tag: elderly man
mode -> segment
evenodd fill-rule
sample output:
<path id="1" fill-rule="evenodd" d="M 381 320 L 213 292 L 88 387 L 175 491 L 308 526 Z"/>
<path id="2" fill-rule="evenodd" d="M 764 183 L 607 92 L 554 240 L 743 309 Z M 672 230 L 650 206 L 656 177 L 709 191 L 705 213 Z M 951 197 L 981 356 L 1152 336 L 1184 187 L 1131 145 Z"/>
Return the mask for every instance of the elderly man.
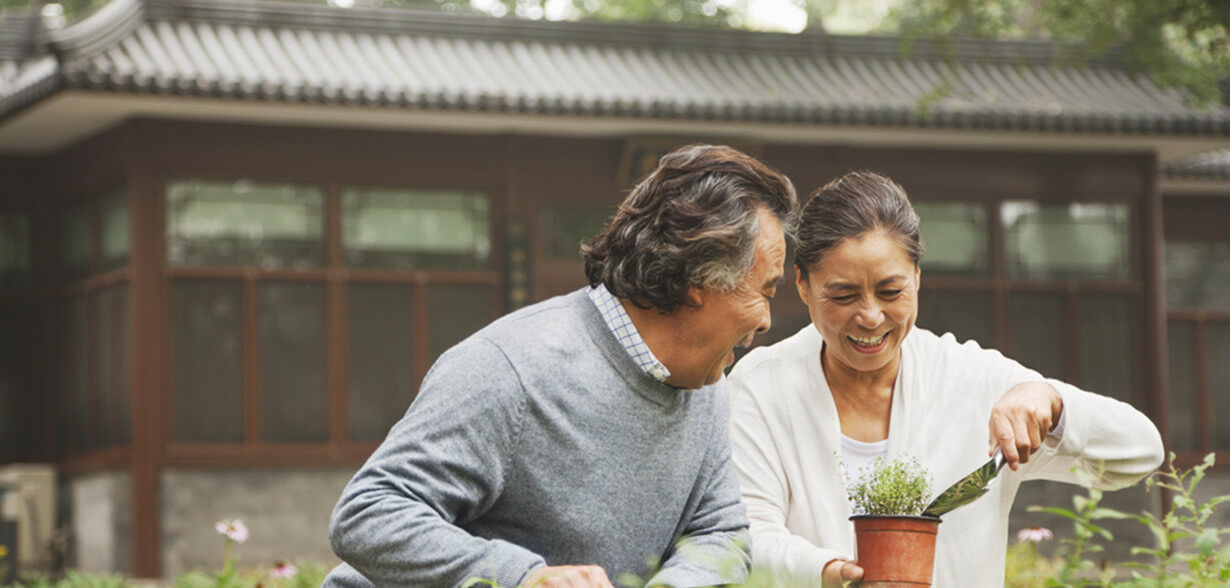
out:
<path id="1" fill-rule="evenodd" d="M 327 577 L 325 586 L 456 586 L 477 578 L 501 586 L 612 586 L 611 579 L 629 573 L 648 578 L 651 586 L 709 586 L 743 581 L 749 565 L 747 521 L 729 456 L 727 392 L 723 370 L 734 361 L 733 349 L 770 327 L 769 305 L 783 272 L 785 239 L 798 203 L 790 181 L 749 156 L 729 148 L 700 145 L 675 150 L 626 198 L 609 227 L 582 247 L 590 287 L 519 310 L 492 323 L 442 355 L 425 378 L 416 401 L 344 491 L 331 520 L 331 545 L 344 562 Z"/>

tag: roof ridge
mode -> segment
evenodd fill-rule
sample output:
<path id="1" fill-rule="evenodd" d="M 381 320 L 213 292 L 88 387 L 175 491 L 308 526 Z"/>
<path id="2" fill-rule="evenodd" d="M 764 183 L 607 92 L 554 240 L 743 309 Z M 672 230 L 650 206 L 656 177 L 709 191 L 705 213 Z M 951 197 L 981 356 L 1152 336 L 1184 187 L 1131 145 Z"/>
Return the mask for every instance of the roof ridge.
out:
<path id="1" fill-rule="evenodd" d="M 275 28 L 290 27 L 338 31 L 422 35 L 610 46 L 634 46 L 651 49 L 693 48 L 714 51 L 766 51 L 815 55 L 858 55 L 895 59 L 948 60 L 965 62 L 1051 65 L 1066 62 L 1119 69 L 1124 66 L 1116 51 L 1094 57 L 1079 57 L 1080 47 L 1044 41 L 969 39 L 908 39 L 904 36 L 831 34 L 822 32 L 784 33 L 648 22 L 631 23 L 594 20 L 574 21 L 543 21 L 473 14 L 460 14 L 410 8 L 345 8 L 272 0 L 113 0 L 93 15 L 48 35 L 57 51 L 69 56 L 90 55 L 119 41 L 144 21 L 193 20 Z"/>
<path id="2" fill-rule="evenodd" d="M 111 47 L 125 38 L 145 20 L 145 2 L 141 0 L 112 0 L 89 15 L 61 29 L 47 31 L 47 37 L 55 52 L 60 54 L 63 59 L 71 59 L 79 56 L 93 54 Z"/>

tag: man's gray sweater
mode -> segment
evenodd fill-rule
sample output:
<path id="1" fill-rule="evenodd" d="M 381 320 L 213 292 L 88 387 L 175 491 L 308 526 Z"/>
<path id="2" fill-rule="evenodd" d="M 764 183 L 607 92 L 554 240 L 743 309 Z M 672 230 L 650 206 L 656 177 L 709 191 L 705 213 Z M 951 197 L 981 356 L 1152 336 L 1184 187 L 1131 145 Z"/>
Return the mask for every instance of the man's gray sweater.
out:
<path id="1" fill-rule="evenodd" d="M 522 309 L 492 323 L 442 355 L 428 373 L 411 408 L 346 487 L 331 519 L 331 543 L 343 563 L 328 576 L 325 586 L 456 586 L 473 577 L 496 581 L 499 586 L 517 586 L 533 568 L 543 565 L 601 565 L 614 582 L 626 572 L 644 578 L 653 571 L 651 558 L 663 564 L 648 585 L 709 586 L 743 581 L 748 567 L 746 516 L 731 464 L 727 433 L 729 404 L 725 381 L 699 390 L 677 390 L 656 381 L 637 366 L 610 331 L 584 289 Z"/>

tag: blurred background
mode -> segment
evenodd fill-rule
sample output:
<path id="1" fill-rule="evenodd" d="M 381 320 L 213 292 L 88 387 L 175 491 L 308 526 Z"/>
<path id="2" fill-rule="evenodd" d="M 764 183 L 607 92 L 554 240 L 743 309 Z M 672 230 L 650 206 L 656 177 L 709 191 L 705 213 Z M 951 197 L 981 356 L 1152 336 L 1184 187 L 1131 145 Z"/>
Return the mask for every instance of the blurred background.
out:
<path id="1" fill-rule="evenodd" d="M 224 549 L 213 522 L 242 517 L 252 534 L 236 556 L 249 566 L 299 558 L 331 563 L 326 522 L 342 487 L 410 403 L 421 378 L 439 353 L 503 313 L 584 285 L 578 244 L 601 229 L 625 194 L 665 151 L 692 142 L 726 143 L 749 152 L 792 177 L 801 196 L 850 169 L 876 169 L 903 184 L 922 218 L 925 245 L 920 326 L 994 347 L 1044 373 L 1132 403 L 1152 417 L 1184 465 L 1230 448 L 1230 176 L 1229 51 L 1225 2 L 980 0 L 345 0 L 285 2 L 226 0 L 0 1 L 0 522 L 0 563 L 27 571 L 86 570 L 155 578 L 219 564 Z M 1070 487 L 1027 484 L 1012 526 L 1059 526 L 1024 506 L 1069 503 Z M 788 287 L 773 302 L 774 328 L 757 343 L 770 343 L 807 326 L 806 309 Z M 1165 496 L 1135 488 L 1107 497 L 1118 508 L 1158 510 Z M 1209 494 L 1230 492 L 1230 470 L 1216 470 L 1204 487 Z"/>

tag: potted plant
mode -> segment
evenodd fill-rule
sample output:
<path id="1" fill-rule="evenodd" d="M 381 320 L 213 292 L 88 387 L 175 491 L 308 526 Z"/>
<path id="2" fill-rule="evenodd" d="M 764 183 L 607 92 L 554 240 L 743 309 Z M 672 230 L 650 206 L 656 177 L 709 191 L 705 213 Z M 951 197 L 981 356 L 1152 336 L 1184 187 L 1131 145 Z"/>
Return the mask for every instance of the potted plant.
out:
<path id="1" fill-rule="evenodd" d="M 858 564 L 865 570 L 861 586 L 884 588 L 930 586 L 934 564 L 935 542 L 940 518 L 921 514 L 927 508 L 931 485 L 928 473 L 913 457 L 899 456 L 892 459 L 878 458 L 870 465 L 861 469 L 859 478 L 846 484 L 854 515 L 850 517 L 855 529 Z"/>

